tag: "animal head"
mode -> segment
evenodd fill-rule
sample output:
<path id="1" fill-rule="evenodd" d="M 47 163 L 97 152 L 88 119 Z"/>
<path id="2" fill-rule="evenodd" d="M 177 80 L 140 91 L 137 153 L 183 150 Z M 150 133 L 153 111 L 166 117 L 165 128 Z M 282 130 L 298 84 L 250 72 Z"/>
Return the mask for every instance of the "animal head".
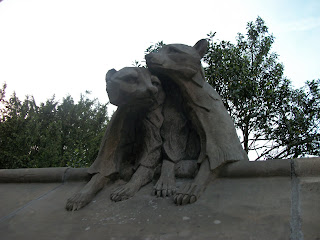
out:
<path id="1" fill-rule="evenodd" d="M 204 79 L 204 73 L 201 64 L 200 60 L 205 54 L 207 50 L 208 44 L 207 40 L 203 39 L 196 43 L 193 47 L 181 44 L 173 44 L 165 45 L 157 52 L 151 53 L 145 56 L 147 65 L 151 72 L 155 74 L 160 74 L 172 76 L 178 76 L 191 79 L 202 86 L 202 82 L 198 78 Z"/>
<path id="2" fill-rule="evenodd" d="M 118 106 L 131 105 L 135 105 L 135 107 L 149 107 L 162 104 L 164 100 L 164 93 L 162 89 L 161 83 L 158 78 L 150 73 L 146 68 L 132 67 L 126 67 L 118 71 L 114 69 L 109 70 L 106 75 L 106 80 L 108 96 L 111 103 Z"/>

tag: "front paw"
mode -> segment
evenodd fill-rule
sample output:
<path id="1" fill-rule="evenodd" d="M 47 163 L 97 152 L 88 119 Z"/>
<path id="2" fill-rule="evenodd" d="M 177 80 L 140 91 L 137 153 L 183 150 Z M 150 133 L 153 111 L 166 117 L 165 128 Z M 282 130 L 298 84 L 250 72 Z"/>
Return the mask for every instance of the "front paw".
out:
<path id="1" fill-rule="evenodd" d="M 134 195 L 137 191 L 134 187 L 127 183 L 127 184 L 124 185 L 119 187 L 112 192 L 110 196 L 110 199 L 115 202 L 126 200 L 134 196 Z"/>
<path id="2" fill-rule="evenodd" d="M 67 200 L 66 206 L 66 210 L 71 211 L 75 211 L 80 209 L 87 205 L 94 197 L 94 194 L 82 193 L 81 192 L 75 194 Z"/>
<path id="3" fill-rule="evenodd" d="M 158 197 L 169 197 L 175 194 L 176 190 L 176 187 L 175 178 L 170 178 L 160 177 L 160 178 L 154 187 L 153 192 L 153 194 L 157 196 Z"/>
<path id="4" fill-rule="evenodd" d="M 197 201 L 203 191 L 204 187 L 202 185 L 194 184 L 196 183 L 190 183 L 185 185 L 180 189 L 178 190 L 174 197 L 174 200 L 175 204 L 180 205 L 192 204 L 193 203 Z"/>

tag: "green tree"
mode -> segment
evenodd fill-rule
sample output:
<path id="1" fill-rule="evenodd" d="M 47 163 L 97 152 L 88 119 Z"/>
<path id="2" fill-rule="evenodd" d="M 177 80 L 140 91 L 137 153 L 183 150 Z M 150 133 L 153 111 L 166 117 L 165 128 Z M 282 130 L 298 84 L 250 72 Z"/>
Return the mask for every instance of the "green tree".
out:
<path id="1" fill-rule="evenodd" d="M 6 112 L 5 105 L 6 102 L 5 97 L 6 85 L 5 82 L 0 90 L 0 118 L 1 120 Z"/>
<path id="2" fill-rule="evenodd" d="M 292 90 L 289 94 L 289 99 L 283 95 L 278 97 L 285 99 L 277 107 L 277 116 L 271 121 L 266 121 L 265 123 L 270 125 L 265 127 L 266 130 L 264 132 L 266 139 L 275 139 L 272 147 L 267 148 L 264 152 L 261 153 L 259 157 L 285 158 L 290 157 L 296 158 L 308 155 L 320 156 L 320 79 L 317 80 L 307 81 L 304 87 L 296 90 Z"/>
<path id="3" fill-rule="evenodd" d="M 58 103 L 53 96 L 52 98 L 47 100 L 46 103 L 41 103 L 39 107 L 35 104 L 26 130 L 30 138 L 30 163 L 30 167 L 45 167 L 64 166 L 60 164 L 61 153 L 59 146 L 59 142 L 61 141 L 61 137 L 60 130 L 61 128 L 57 112 Z"/>
<path id="4" fill-rule="evenodd" d="M 6 85 L 5 82 L 0 90 L 0 103 L 3 103 L 5 100 L 5 93 Z"/>
<path id="5" fill-rule="evenodd" d="M 86 96 L 90 93 L 87 92 L 86 95 L 81 95 L 79 102 L 75 105 L 71 95 L 64 98 L 62 103 L 58 108 L 59 119 L 61 119 L 61 149 L 63 158 L 62 159 L 62 165 L 68 165 L 73 167 L 86 166 L 90 165 L 95 158 L 99 150 L 100 142 L 104 132 L 108 118 L 107 115 L 107 105 L 99 103 L 97 99 L 91 100 Z"/>
<path id="6" fill-rule="evenodd" d="M 5 110 L 1 116 L 0 123 L 0 168 L 50 167 L 66 166 L 79 167 L 84 167 L 90 165 L 96 157 L 103 134 L 108 120 L 107 111 L 107 104 L 102 104 L 96 99 L 91 100 L 88 93 L 81 95 L 79 102 L 75 104 L 71 96 L 64 98 L 61 104 L 53 97 L 38 107 L 33 97 L 27 97 L 22 103 L 15 94 L 7 101 L 4 99 L 2 108 Z"/>
<path id="7" fill-rule="evenodd" d="M 2 115 L 0 123 L 0 148 L 1 168 L 7 168 L 28 167 L 30 162 L 30 150 L 29 145 L 31 136 L 28 133 L 27 128 L 31 118 L 32 114 L 31 109 L 32 102 L 28 97 L 23 103 L 18 99 L 15 92 L 9 100 L 4 102 L 5 113 Z"/>
<path id="8" fill-rule="evenodd" d="M 253 150 L 257 152 L 257 159 L 267 158 L 298 157 L 307 154 L 319 154 L 316 150 L 319 128 L 319 116 L 314 113 L 305 114 L 306 106 L 319 109 L 319 89 L 316 81 L 310 82 L 306 85 L 313 88 L 312 93 L 307 93 L 307 87 L 299 90 L 293 90 L 290 81 L 283 76 L 284 67 L 277 59 L 278 55 L 270 50 L 275 39 L 268 31 L 267 27 L 262 19 L 258 17 L 255 22 L 248 22 L 246 35 L 239 33 L 236 44 L 226 41 L 214 42 L 215 33 L 208 34 L 209 48 L 204 60 L 206 77 L 208 82 L 214 87 L 221 96 L 227 109 L 234 120 L 236 128 L 241 132 L 243 145 L 246 152 Z M 294 131 L 301 131 L 300 135 Z"/>

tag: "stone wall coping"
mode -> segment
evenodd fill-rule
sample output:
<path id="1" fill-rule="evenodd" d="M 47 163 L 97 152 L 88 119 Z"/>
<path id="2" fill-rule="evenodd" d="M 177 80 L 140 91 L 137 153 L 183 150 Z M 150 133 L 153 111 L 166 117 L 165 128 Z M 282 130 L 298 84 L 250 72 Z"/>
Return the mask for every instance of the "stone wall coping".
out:
<path id="1" fill-rule="evenodd" d="M 314 157 L 312 158 L 303 158 L 295 159 L 293 160 L 294 164 L 294 168 L 296 176 L 301 177 L 313 177 L 320 176 L 320 157 Z"/>
<path id="2" fill-rule="evenodd" d="M 54 168 L 35 168 L 13 169 L 0 169 L 0 183 L 11 183 L 40 182 L 44 183 L 53 182 L 80 181 L 86 180 L 90 177 L 88 173 L 86 168 L 79 168 L 59 167 Z"/>
<path id="3" fill-rule="evenodd" d="M 236 178 L 263 177 L 272 177 L 276 176 L 289 177 L 294 173 L 296 177 L 311 177 L 320 176 L 320 157 L 315 157 L 313 158 L 302 158 L 290 160 L 291 159 L 280 159 L 261 161 L 241 161 L 229 164 L 222 168 L 219 172 L 219 177 Z M 57 167 L 59 168 L 36 168 L 14 169 L 0 169 L 0 183 L 44 182 L 42 183 L 51 182 L 83 181 L 88 179 L 91 177 L 87 172 L 87 168 Z"/>

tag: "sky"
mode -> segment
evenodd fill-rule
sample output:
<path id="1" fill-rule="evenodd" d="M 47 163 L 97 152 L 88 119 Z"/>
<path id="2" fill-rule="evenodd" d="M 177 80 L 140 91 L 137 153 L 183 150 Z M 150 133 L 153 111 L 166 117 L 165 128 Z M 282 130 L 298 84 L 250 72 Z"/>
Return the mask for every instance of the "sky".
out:
<path id="1" fill-rule="evenodd" d="M 238 32 L 245 34 L 247 22 L 254 21 L 258 16 L 262 17 L 275 39 L 272 50 L 279 55 L 279 62 L 283 63 L 285 68 L 284 75 L 291 80 L 296 88 L 303 86 L 305 81 L 320 78 L 320 0 L 314 0 L 227 0 L 221 1 L 211 0 L 183 1 L 177 0 L 145 1 L 119 0 L 115 1 L 101 0 L 27 0 L 0 0 L 0 84 L 7 83 L 7 98 L 15 91 L 21 101 L 28 95 L 33 95 L 37 103 L 43 102 L 55 95 L 58 101 L 69 94 L 76 100 L 87 90 L 102 103 L 106 103 L 108 99 L 105 89 L 105 73 L 112 68 L 119 69 L 132 65 L 135 60 L 143 61 L 145 49 L 152 44 L 162 40 L 166 43 L 181 43 L 193 46 L 199 39 L 206 38 L 209 32 L 216 32 L 216 39 L 234 42 Z"/>

